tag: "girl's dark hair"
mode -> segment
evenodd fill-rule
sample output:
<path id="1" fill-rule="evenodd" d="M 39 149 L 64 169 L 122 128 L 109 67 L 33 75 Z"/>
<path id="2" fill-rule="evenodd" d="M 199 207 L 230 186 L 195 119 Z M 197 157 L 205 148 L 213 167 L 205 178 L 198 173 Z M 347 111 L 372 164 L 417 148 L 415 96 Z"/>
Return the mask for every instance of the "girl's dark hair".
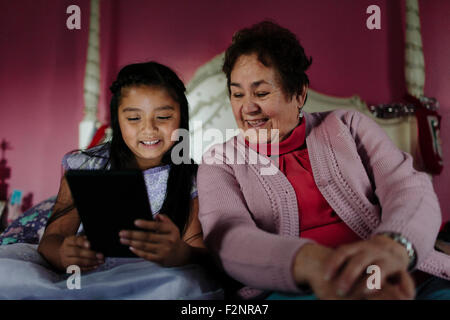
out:
<path id="1" fill-rule="evenodd" d="M 131 64 L 122 68 L 110 88 L 112 95 L 110 106 L 110 123 L 112 131 L 112 140 L 103 146 L 110 149 L 109 158 L 103 169 L 110 163 L 110 170 L 133 169 L 137 168 L 137 163 L 133 154 L 124 142 L 119 125 L 118 109 L 125 89 L 137 86 L 148 86 L 160 88 L 166 91 L 180 105 L 180 129 L 189 130 L 189 112 L 188 103 L 185 93 L 185 86 L 173 70 L 163 65 L 153 61 L 142 63 Z M 198 165 L 190 159 L 189 163 L 174 164 L 171 157 L 172 149 L 179 143 L 183 143 L 179 156 L 184 160 L 183 153 L 189 154 L 189 141 L 176 141 L 172 147 L 165 154 L 162 159 L 163 164 L 171 164 L 167 185 L 166 196 L 160 212 L 166 214 L 183 233 L 188 221 L 191 205 L 191 192 Z M 91 153 L 89 149 L 82 152 L 91 157 L 101 156 L 104 149 L 100 147 Z"/>
<path id="2" fill-rule="evenodd" d="M 156 87 L 166 90 L 169 94 L 180 106 L 180 129 L 189 130 L 189 113 L 188 102 L 185 94 L 186 88 L 174 71 L 164 65 L 151 61 L 151 62 L 131 64 L 126 66 L 121 69 L 116 80 L 111 86 L 112 97 L 110 105 L 111 124 L 112 132 L 111 149 L 110 153 L 111 157 L 111 169 L 124 169 L 136 166 L 135 158 L 125 143 L 120 130 L 118 116 L 118 110 L 123 92 L 123 89 L 142 85 Z M 172 150 L 180 141 L 178 141 L 167 151 L 162 160 L 163 164 L 172 164 L 169 175 L 165 200 L 162 207 L 161 212 L 169 216 L 182 233 L 186 225 L 190 210 L 190 194 L 194 178 L 197 171 L 197 166 L 191 159 L 190 163 L 173 164 L 171 154 Z M 189 148 L 182 148 L 180 155 L 182 158 L 184 152 L 189 153 Z M 189 146 L 189 142 L 183 141 L 183 146 Z"/>
<path id="3" fill-rule="evenodd" d="M 290 31 L 271 21 L 266 20 L 256 24 L 248 28 L 241 29 L 233 35 L 232 42 L 225 52 L 224 64 L 222 69 L 227 78 L 227 85 L 230 93 L 230 79 L 231 73 L 238 58 L 243 55 L 257 54 L 259 61 L 267 67 L 273 67 L 278 74 L 281 86 L 286 97 L 290 98 L 297 94 L 302 95 L 304 85 L 309 86 L 309 79 L 305 72 L 312 63 L 312 57 L 308 58 L 305 53 L 303 48 L 295 35 Z"/>

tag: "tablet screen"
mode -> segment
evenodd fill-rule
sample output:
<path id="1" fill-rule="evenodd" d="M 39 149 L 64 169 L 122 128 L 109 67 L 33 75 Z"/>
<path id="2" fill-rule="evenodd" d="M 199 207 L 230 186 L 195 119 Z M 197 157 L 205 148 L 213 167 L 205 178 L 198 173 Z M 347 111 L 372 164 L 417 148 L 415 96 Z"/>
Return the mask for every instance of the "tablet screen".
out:
<path id="1" fill-rule="evenodd" d="M 133 223 L 137 219 L 153 220 L 146 187 L 142 172 L 138 170 L 117 171 L 113 170 L 70 170 L 66 172 L 66 177 L 76 206 L 87 237 L 91 244 L 91 249 L 110 257 L 137 257 L 129 250 L 128 246 L 121 244 L 118 233 L 122 230 L 139 230 Z"/>

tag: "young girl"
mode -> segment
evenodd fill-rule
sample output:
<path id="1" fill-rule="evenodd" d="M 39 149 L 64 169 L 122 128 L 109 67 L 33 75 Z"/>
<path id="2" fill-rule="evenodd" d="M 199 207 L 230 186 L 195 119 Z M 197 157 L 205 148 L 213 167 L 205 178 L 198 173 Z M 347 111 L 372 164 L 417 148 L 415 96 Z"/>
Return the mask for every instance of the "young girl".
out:
<path id="1" fill-rule="evenodd" d="M 73 169 L 140 169 L 143 173 L 154 221 L 138 220 L 134 222 L 142 231 L 122 230 L 119 234 L 121 243 L 126 246 L 140 258 L 105 258 L 102 253 L 91 250 L 89 241 L 82 233 L 82 226 L 66 180 L 62 178 L 57 200 L 38 249 L 40 254 L 51 267 L 63 272 L 72 264 L 81 268 L 81 290 L 61 290 L 65 285 L 65 281 L 53 281 L 55 290 L 49 290 L 48 283 L 41 284 L 41 290 L 31 290 L 25 298 L 142 299 L 221 298 L 222 291 L 214 280 L 198 265 L 193 264 L 207 253 L 203 244 L 201 227 L 198 218 L 198 204 L 195 180 L 197 165 L 189 163 L 173 164 L 171 151 L 178 143 L 189 144 L 177 140 L 177 129 L 188 129 L 188 104 L 183 83 L 171 69 L 155 62 L 128 65 L 123 68 L 110 89 L 113 94 L 110 107 L 113 137 L 111 141 L 88 150 L 67 155 L 63 159 L 64 170 Z M 190 150 L 182 149 L 180 156 Z"/>

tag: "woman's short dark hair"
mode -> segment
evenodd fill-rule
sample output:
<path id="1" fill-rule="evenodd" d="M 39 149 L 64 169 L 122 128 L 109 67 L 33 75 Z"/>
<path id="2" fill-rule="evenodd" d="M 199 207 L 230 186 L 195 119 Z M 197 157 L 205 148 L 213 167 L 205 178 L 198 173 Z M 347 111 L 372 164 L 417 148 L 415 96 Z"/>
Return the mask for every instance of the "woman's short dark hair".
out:
<path id="1" fill-rule="evenodd" d="M 230 91 L 230 81 L 231 73 L 236 62 L 240 56 L 244 55 L 257 54 L 259 61 L 268 67 L 273 67 L 278 74 L 280 83 L 286 97 L 290 98 L 297 94 L 301 95 L 303 92 L 303 86 L 309 86 L 309 79 L 305 72 L 311 64 L 312 58 L 306 56 L 304 49 L 301 45 L 295 34 L 288 30 L 271 21 L 263 21 L 248 28 L 241 29 L 233 35 L 232 42 L 226 51 L 222 70 L 226 74 L 228 88 Z"/>

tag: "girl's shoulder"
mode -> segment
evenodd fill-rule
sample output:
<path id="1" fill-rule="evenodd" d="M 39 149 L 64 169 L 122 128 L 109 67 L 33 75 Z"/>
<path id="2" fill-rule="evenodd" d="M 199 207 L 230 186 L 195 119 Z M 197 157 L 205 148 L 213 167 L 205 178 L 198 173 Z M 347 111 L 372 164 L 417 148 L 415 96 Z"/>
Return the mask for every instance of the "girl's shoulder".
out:
<path id="1" fill-rule="evenodd" d="M 88 170 L 103 169 L 110 169 L 110 143 L 105 143 L 86 150 L 78 150 L 68 153 L 63 157 L 62 161 L 62 165 L 65 171 L 71 169 L 84 169 Z"/>

